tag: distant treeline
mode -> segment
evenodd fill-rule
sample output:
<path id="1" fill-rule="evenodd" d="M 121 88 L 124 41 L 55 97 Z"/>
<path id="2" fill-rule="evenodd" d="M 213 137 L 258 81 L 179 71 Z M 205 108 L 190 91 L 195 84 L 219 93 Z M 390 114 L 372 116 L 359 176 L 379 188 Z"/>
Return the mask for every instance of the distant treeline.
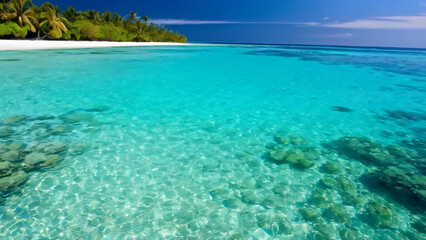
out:
<path id="1" fill-rule="evenodd" d="M 90 40 L 107 41 L 166 42 L 187 42 L 186 37 L 175 32 L 169 31 L 162 26 L 158 26 L 152 23 L 148 25 L 148 16 L 138 18 L 135 12 L 130 12 L 128 18 L 123 18 L 118 14 L 107 11 L 103 13 L 93 10 L 88 10 L 83 12 L 77 11 L 71 6 L 62 12 L 58 6 L 54 6 L 47 2 L 39 6 L 34 5 L 31 0 L 0 0 L 0 38 L 41 38 L 71 40 Z"/>

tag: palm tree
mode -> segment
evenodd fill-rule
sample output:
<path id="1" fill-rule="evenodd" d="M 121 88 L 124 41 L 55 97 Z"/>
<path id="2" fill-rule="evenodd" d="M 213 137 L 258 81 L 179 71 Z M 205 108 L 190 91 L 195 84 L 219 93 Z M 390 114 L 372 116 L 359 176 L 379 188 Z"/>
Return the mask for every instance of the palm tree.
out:
<path id="1" fill-rule="evenodd" d="M 91 10 L 85 10 L 87 11 L 79 12 L 76 14 L 78 15 L 85 19 L 89 19 L 90 18 L 90 14 Z"/>
<path id="2" fill-rule="evenodd" d="M 145 31 L 147 26 L 146 22 L 144 23 L 140 22 L 142 21 L 137 20 L 134 26 L 133 25 L 133 29 L 137 36 L 136 39 L 138 41 L 147 41 L 149 40 L 149 36 L 148 35 Z"/>
<path id="3" fill-rule="evenodd" d="M 145 21 L 146 24 L 148 20 L 148 16 L 144 16 L 143 18 Z"/>
<path id="4" fill-rule="evenodd" d="M 66 10 L 62 12 L 63 17 L 67 18 L 68 19 L 74 19 L 76 15 L 76 11 L 74 7 L 70 6 L 66 9 Z"/>
<path id="5" fill-rule="evenodd" d="M 132 22 L 136 20 L 136 12 L 135 14 L 132 10 L 130 13 L 130 22 L 134 23 Z"/>
<path id="6" fill-rule="evenodd" d="M 99 11 L 92 10 L 90 13 L 90 17 L 96 25 L 98 25 L 102 22 L 103 18 L 102 20 L 101 15 Z"/>
<path id="7" fill-rule="evenodd" d="M 57 17 L 56 12 L 54 9 L 55 8 L 47 7 L 45 12 L 42 12 L 40 16 L 42 19 L 46 19 L 40 24 L 41 27 L 45 25 L 49 27 L 50 31 L 49 31 L 48 35 L 53 38 L 58 39 L 62 37 L 62 32 L 66 32 L 68 30 L 64 24 L 64 23 L 68 22 L 65 18 L 61 17 Z"/>
<path id="8" fill-rule="evenodd" d="M 104 19 L 106 22 L 110 22 L 111 20 L 111 12 L 107 11 L 105 13 L 104 11 L 103 17 L 104 15 Z"/>
<path id="9" fill-rule="evenodd" d="M 9 5 L 9 3 L 7 2 L 0 1 L 0 14 L 5 13 L 6 13 Z"/>
<path id="10" fill-rule="evenodd" d="M 46 2 L 44 3 L 40 6 L 40 7 L 42 11 L 47 11 L 48 8 L 50 8 L 54 9 L 54 5 L 52 3 Z"/>
<path id="11" fill-rule="evenodd" d="M 28 25 L 31 32 L 36 32 L 36 28 L 34 27 L 38 25 L 38 20 L 34 17 L 34 11 L 30 8 L 27 7 L 29 3 L 28 0 L 14 0 L 10 2 L 10 3 L 2 7 L 8 11 L 0 14 L 0 18 L 3 20 L 10 20 L 17 19 L 19 26 L 22 28 L 24 24 Z"/>
<path id="12" fill-rule="evenodd" d="M 123 23 L 122 25 L 125 29 L 130 30 L 132 29 L 132 23 L 130 19 L 126 19 Z"/>
<path id="13" fill-rule="evenodd" d="M 114 25 L 119 26 L 122 24 L 122 18 L 116 13 L 114 13 L 113 16 L 113 21 Z"/>
<path id="14" fill-rule="evenodd" d="M 1 2 L 0 3 L 0 20 L 4 20 L 2 18 L 2 14 L 7 13 L 9 8 L 9 4 Z"/>

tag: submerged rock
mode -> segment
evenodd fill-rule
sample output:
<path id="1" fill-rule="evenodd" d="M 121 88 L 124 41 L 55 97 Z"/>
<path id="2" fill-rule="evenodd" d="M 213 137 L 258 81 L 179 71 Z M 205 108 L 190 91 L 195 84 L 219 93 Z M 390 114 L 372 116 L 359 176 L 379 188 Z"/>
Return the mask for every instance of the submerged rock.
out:
<path id="1" fill-rule="evenodd" d="M 317 211 L 310 208 L 301 208 L 300 207 L 299 212 L 304 220 L 312 222 L 318 220 L 320 216 L 318 212 Z"/>
<path id="2" fill-rule="evenodd" d="M 7 152 L 6 152 L 0 155 L 0 159 L 4 161 L 13 162 L 17 162 L 19 159 L 19 155 L 20 155 L 18 151 L 12 150 Z"/>
<path id="3" fill-rule="evenodd" d="M 27 178 L 27 174 L 26 173 L 22 171 L 18 171 L 9 176 L 1 178 L 0 179 L 0 191 L 6 191 L 16 187 L 20 185 L 25 182 Z"/>
<path id="4" fill-rule="evenodd" d="M 59 135 L 69 133 L 70 131 L 69 127 L 65 125 L 59 125 L 61 126 L 56 126 L 50 129 L 50 133 L 53 135 Z"/>
<path id="5" fill-rule="evenodd" d="M 362 195 L 358 194 L 356 185 L 350 180 L 347 179 L 343 177 L 338 177 L 336 179 L 339 185 L 338 191 L 340 195 L 344 198 L 345 201 L 351 205 L 356 206 L 357 206 L 361 205 L 365 203 L 365 199 Z"/>
<path id="6" fill-rule="evenodd" d="M 224 188 L 218 188 L 216 189 L 215 189 L 211 191 L 210 190 L 210 194 L 214 197 L 224 197 L 228 195 L 229 194 L 229 190 Z"/>
<path id="7" fill-rule="evenodd" d="M 41 115 L 43 116 L 38 116 L 33 118 L 33 120 L 35 120 L 42 121 L 55 119 L 55 116 L 51 115 Z"/>
<path id="8" fill-rule="evenodd" d="M 346 194 L 354 195 L 357 193 L 356 186 L 352 181 L 347 179 L 347 178 L 340 176 L 336 178 L 336 179 L 339 184 L 340 191 Z"/>
<path id="9" fill-rule="evenodd" d="M 275 143 L 270 143 L 266 145 L 266 148 L 270 150 L 265 154 L 265 158 L 277 164 L 290 164 L 293 168 L 306 169 L 315 166 L 315 162 L 318 158 L 321 153 L 321 149 L 307 146 L 308 141 L 302 137 L 289 135 L 288 137 L 276 136 L 274 138 Z"/>
<path id="10" fill-rule="evenodd" d="M 243 206 L 242 202 L 237 199 L 227 199 L 223 201 L 223 205 L 226 207 L 233 209 L 240 208 Z"/>
<path id="11" fill-rule="evenodd" d="M 333 203 L 333 199 L 329 190 L 325 190 L 317 188 L 313 191 L 311 198 L 310 197 L 309 202 L 317 207 L 324 208 L 328 206 Z"/>
<path id="12" fill-rule="evenodd" d="M 277 206 L 277 203 L 274 198 L 270 197 L 267 197 L 262 199 L 260 205 L 262 205 L 264 208 L 271 209 Z"/>
<path id="13" fill-rule="evenodd" d="M 7 161 L 5 162 L 0 162 L 0 178 L 8 176 L 13 174 L 12 173 L 16 170 L 16 165 L 11 163 Z"/>
<path id="14" fill-rule="evenodd" d="M 279 144 L 285 145 L 289 144 L 289 140 L 287 138 L 279 136 L 275 136 L 274 139 L 274 141 L 278 143 Z"/>
<path id="15" fill-rule="evenodd" d="M 344 199 L 345 200 L 345 204 L 348 204 L 354 206 L 361 206 L 365 204 L 366 202 L 366 198 L 359 194 L 353 194 L 341 193 L 341 195 Z"/>
<path id="16" fill-rule="evenodd" d="M 314 239 L 334 239 L 336 238 L 335 229 L 332 224 L 328 223 L 321 219 L 318 223 L 314 224 L 313 228 L 317 231 L 319 231 L 315 234 L 313 235 L 318 237 Z"/>
<path id="17" fill-rule="evenodd" d="M 407 140 L 400 141 L 401 145 L 416 151 L 424 158 L 426 155 L 426 141 L 425 139 L 413 138 L 415 139 Z"/>
<path id="18" fill-rule="evenodd" d="M 67 146 L 66 143 L 60 142 L 50 142 L 49 144 L 48 142 L 44 148 L 44 152 L 48 153 L 49 154 L 54 154 L 59 153 L 65 150 Z"/>
<path id="19" fill-rule="evenodd" d="M 8 126 L 4 126 L 0 127 L 0 138 L 7 137 L 8 137 L 13 134 L 14 134 L 14 129 L 12 127 Z"/>
<path id="20" fill-rule="evenodd" d="M 297 168 L 304 169 L 310 168 L 314 166 L 315 166 L 315 162 L 308 159 L 308 158 L 304 158 L 302 159 L 295 165 Z"/>
<path id="21" fill-rule="evenodd" d="M 24 115 L 15 115 L 17 116 L 12 116 L 3 120 L 2 123 L 6 125 L 11 125 L 16 124 L 26 119 L 28 117 Z"/>
<path id="22" fill-rule="evenodd" d="M 37 152 L 33 152 L 33 153 L 28 154 L 25 158 L 24 162 L 22 164 L 26 170 L 32 170 L 36 168 L 43 167 L 51 166 L 57 163 L 61 158 L 59 155 L 55 154 L 49 155 L 45 155 L 47 154 Z"/>
<path id="23" fill-rule="evenodd" d="M 16 142 L 9 144 L 7 147 L 7 149 L 11 150 L 20 151 L 25 148 L 25 144 L 20 142 Z"/>
<path id="24" fill-rule="evenodd" d="M 34 142 L 29 145 L 24 151 L 24 152 L 28 153 L 35 152 L 39 152 L 47 154 L 56 154 L 61 153 L 67 149 L 67 144 L 62 142 L 56 142 L 58 141 L 54 142 Z"/>
<path id="25" fill-rule="evenodd" d="M 340 106 L 333 106 L 330 108 L 334 111 L 344 112 L 349 113 L 354 111 L 352 109 Z"/>
<path id="26" fill-rule="evenodd" d="M 308 144 L 308 141 L 305 139 L 299 136 L 290 135 L 288 136 L 290 144 L 295 145 L 299 145 L 297 146 Z"/>
<path id="27" fill-rule="evenodd" d="M 91 108 L 84 110 L 87 112 L 103 112 L 107 111 L 111 109 L 109 106 L 103 105 L 96 105 Z"/>
<path id="28" fill-rule="evenodd" d="M 51 126 L 51 124 L 46 122 L 37 122 L 32 124 L 30 130 L 35 131 L 37 131 L 43 134 L 44 135 L 49 136 L 49 133 L 47 131 Z"/>
<path id="29" fill-rule="evenodd" d="M 325 177 L 319 181 L 322 186 L 323 184 L 323 187 L 333 189 L 338 189 L 339 187 L 339 182 L 334 178 L 329 177 Z"/>
<path id="30" fill-rule="evenodd" d="M 346 203 L 351 204 L 349 205 L 357 206 L 361 205 L 365 203 L 365 199 L 362 195 L 358 194 L 356 185 L 351 181 L 341 176 L 337 177 L 338 178 L 324 177 L 324 178 L 320 180 L 320 185 L 330 189 L 335 189 L 342 196 Z"/>
<path id="31" fill-rule="evenodd" d="M 284 160 L 286 156 L 286 151 L 285 149 L 280 147 L 268 153 L 269 158 L 276 162 L 276 163 L 281 164 L 279 163 L 284 163 Z"/>
<path id="32" fill-rule="evenodd" d="M 387 151 L 394 156 L 397 157 L 405 159 L 411 158 L 416 159 L 421 157 L 417 152 L 407 149 L 403 149 L 397 146 L 391 145 L 390 145 L 386 147 L 386 149 Z"/>
<path id="33" fill-rule="evenodd" d="M 370 141 L 368 138 L 362 137 L 342 137 L 333 145 L 337 145 L 336 149 L 348 157 L 356 159 L 366 164 L 372 164 L 382 166 L 386 166 L 393 165 L 397 164 L 397 159 L 387 151 L 385 147 L 378 143 Z"/>
<path id="34" fill-rule="evenodd" d="M 72 124 L 76 124 L 84 122 L 87 123 L 91 123 L 94 121 L 93 116 L 92 114 L 81 112 L 71 112 L 59 116 L 59 120 L 60 119 L 66 123 Z"/>
<path id="35" fill-rule="evenodd" d="M 261 201 L 260 200 L 256 195 L 254 192 L 250 191 L 243 191 L 242 193 L 241 191 L 242 202 L 249 204 L 255 205 L 256 204 L 260 204 Z"/>
<path id="36" fill-rule="evenodd" d="M 49 128 L 55 123 L 50 120 L 56 118 L 53 116 L 45 116 L 32 118 L 20 115 L 8 118 L 0 122 L 0 140 L 5 140 L 0 145 L 0 191 L 8 191 L 24 183 L 28 177 L 26 171 L 31 171 L 39 168 L 51 166 L 61 160 L 67 148 L 67 144 L 57 141 L 47 142 L 39 142 L 38 140 L 52 137 L 52 134 L 64 134 L 69 132 L 68 126 L 62 125 L 53 128 Z M 62 121 L 73 123 L 80 121 L 88 120 L 88 123 L 92 123 L 91 118 L 87 116 L 91 114 L 85 115 L 73 114 L 63 115 Z M 20 142 L 14 142 L 8 138 L 11 136 L 33 142 L 28 146 Z M 84 151 L 84 147 L 76 145 L 76 152 Z M 55 136 L 57 139 L 59 136 Z"/>
<path id="37" fill-rule="evenodd" d="M 327 208 L 323 213 L 323 215 L 324 217 L 335 221 L 339 223 L 343 223 L 348 226 L 350 226 L 352 223 L 351 217 L 346 207 L 341 204 L 332 204 L 327 207 Z"/>
<path id="38" fill-rule="evenodd" d="M 47 161 L 47 158 L 45 154 L 43 153 L 33 152 L 35 153 L 31 153 L 26 156 L 24 161 L 23 163 L 27 165 L 34 166 L 36 165 L 44 162 Z"/>
<path id="39" fill-rule="evenodd" d="M 269 152 L 267 156 L 270 160 L 278 164 L 286 164 L 284 163 L 291 164 L 294 168 L 306 169 L 315 166 L 315 161 L 318 157 L 316 153 L 312 148 L 300 149 L 286 149 L 279 147 L 274 150 Z"/>
<path id="40" fill-rule="evenodd" d="M 397 201 L 415 213 L 420 213 L 426 211 L 426 176 L 422 175 L 414 170 L 410 168 L 406 169 L 399 167 L 388 167 L 390 168 L 380 169 L 377 170 L 373 173 L 362 176 L 367 179 L 371 178 L 371 181 L 364 181 L 368 184 L 373 181 L 377 183 L 382 186 L 382 190 L 386 192 Z"/>
<path id="41" fill-rule="evenodd" d="M 418 112 L 413 112 L 398 110 L 394 110 L 392 111 L 388 110 L 386 111 L 389 118 L 397 119 L 400 120 L 404 120 L 419 121 L 426 120 L 426 114 Z"/>
<path id="42" fill-rule="evenodd" d="M 291 189 L 290 191 L 290 186 L 288 184 L 280 182 L 281 183 L 277 183 L 272 190 L 273 190 L 274 193 L 282 196 L 285 196 L 290 193 Z"/>
<path id="43" fill-rule="evenodd" d="M 385 146 L 375 142 L 373 142 L 366 138 L 360 137 L 344 137 L 328 145 L 350 158 L 358 160 L 368 165 L 374 165 L 380 168 L 408 163 L 414 166 L 424 174 L 426 171 L 426 163 L 424 154 L 426 151 L 422 152 L 423 147 L 417 148 L 410 146 L 411 148 L 417 150 L 404 149 L 400 147 L 392 145 Z"/>
<path id="44" fill-rule="evenodd" d="M 48 155 L 46 156 L 46 160 L 45 162 L 40 164 L 41 167 L 45 167 L 54 165 L 62 158 L 59 155 L 55 154 L 53 155 Z"/>
<path id="45" fill-rule="evenodd" d="M 366 220 L 373 225 L 379 228 L 390 228 L 394 227 L 397 223 L 397 216 L 394 207 L 388 204 L 381 200 L 378 199 L 374 199 L 368 203 L 365 215 Z"/>
<path id="46" fill-rule="evenodd" d="M 327 161 L 321 166 L 321 170 L 329 174 L 336 174 L 341 172 L 340 164 L 339 163 Z"/>

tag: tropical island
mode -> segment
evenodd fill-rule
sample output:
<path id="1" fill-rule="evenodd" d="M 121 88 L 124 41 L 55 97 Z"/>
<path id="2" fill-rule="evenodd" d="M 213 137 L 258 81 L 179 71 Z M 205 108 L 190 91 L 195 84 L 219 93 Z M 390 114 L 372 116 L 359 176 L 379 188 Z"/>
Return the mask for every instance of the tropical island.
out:
<path id="1" fill-rule="evenodd" d="M 187 43 L 187 38 L 183 35 L 166 29 L 153 23 L 148 23 L 148 16 L 138 17 L 135 12 L 130 12 L 128 17 L 122 17 L 118 14 L 107 11 L 103 13 L 94 10 L 80 11 L 76 11 L 74 7 L 70 6 L 65 10 L 62 11 L 59 7 L 47 2 L 39 6 L 33 4 L 31 0 L 0 0 L 0 39 L 28 39 L 90 41 L 134 42 L 170 42 Z"/>

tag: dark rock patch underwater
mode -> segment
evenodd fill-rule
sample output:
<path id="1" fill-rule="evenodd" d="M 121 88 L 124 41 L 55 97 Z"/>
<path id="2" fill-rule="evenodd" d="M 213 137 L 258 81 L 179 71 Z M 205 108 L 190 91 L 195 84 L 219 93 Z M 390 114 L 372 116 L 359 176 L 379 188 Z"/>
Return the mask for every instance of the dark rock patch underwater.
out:
<path id="1" fill-rule="evenodd" d="M 299 49 L 296 47 L 271 47 L 271 48 L 259 50 L 251 50 L 246 53 L 250 55 L 259 55 L 283 57 L 295 57 L 305 61 L 317 61 L 329 65 L 339 65 L 348 64 L 356 66 L 369 67 L 379 71 L 423 77 L 426 76 L 426 68 L 424 62 L 419 61 L 416 59 L 408 60 L 402 63 L 401 62 L 397 55 L 395 57 L 391 55 L 383 56 L 374 56 L 367 54 L 365 56 L 350 54 L 350 52 L 357 51 L 366 53 L 370 50 L 363 50 L 350 49 L 346 55 L 344 52 L 338 53 L 327 52 L 326 50 L 331 50 L 334 48 L 315 48 Z M 424 55 L 423 51 L 418 53 Z"/>
<path id="2" fill-rule="evenodd" d="M 92 126 L 99 124 L 92 113 L 107 111 L 109 108 L 105 106 L 95 106 L 91 109 L 72 111 L 58 116 L 46 115 L 33 117 L 22 115 L 11 116 L 5 119 L 0 122 L 0 198 L 2 201 L 26 182 L 32 171 L 44 171 L 44 169 L 52 167 L 69 156 L 74 155 L 79 155 L 85 152 L 88 147 L 87 143 L 73 142 L 72 137 L 72 131 L 87 126 Z"/>
<path id="3" fill-rule="evenodd" d="M 13 62 L 20 61 L 20 59 L 0 59 L 0 61 L 9 62 Z"/>
<path id="4" fill-rule="evenodd" d="M 312 231 L 310 235 L 311 239 L 336 239 L 336 229 L 328 222 L 336 222 L 348 228 L 339 232 L 341 239 L 362 239 L 362 233 L 357 232 L 355 226 L 359 220 L 377 229 L 396 229 L 401 222 L 398 216 L 397 206 L 403 206 L 411 212 L 411 227 L 422 233 L 424 224 L 422 220 L 426 211 L 426 195 L 425 156 L 415 150 L 393 145 L 386 146 L 365 137 L 357 137 L 347 136 L 325 144 L 321 148 L 310 145 L 308 140 L 301 137 L 291 136 L 275 136 L 273 142 L 266 145 L 265 160 L 279 165 L 288 165 L 296 171 L 313 171 L 317 169 L 325 175 L 318 181 L 311 195 L 298 211 L 300 218 L 312 226 Z M 366 165 L 369 170 L 354 178 L 358 181 L 350 180 L 348 169 L 342 163 L 331 159 L 335 153 L 350 161 L 354 160 Z M 407 239 L 407 236 L 417 238 L 416 234 L 412 233 L 403 234 L 396 232 L 395 238 Z M 275 194 L 285 194 L 284 186 L 277 185 L 274 189 Z M 348 210 L 352 208 L 356 209 L 359 213 L 355 216 Z M 342 202 L 337 201 L 342 198 Z"/>
<path id="5" fill-rule="evenodd" d="M 330 108 L 334 111 L 344 112 L 349 113 L 355 111 L 353 110 L 352 109 L 340 106 L 333 106 Z"/>
<path id="6" fill-rule="evenodd" d="M 377 167 L 370 173 L 366 173 L 361 177 L 361 181 L 368 187 L 373 190 L 377 190 L 383 193 L 388 197 L 390 197 L 414 213 L 421 213 L 426 212 L 426 178 L 425 174 L 426 164 L 425 157 L 413 150 L 405 149 L 393 145 L 385 146 L 363 137 L 344 137 L 326 146 L 335 150 L 347 157 L 361 162 L 367 165 Z"/>

